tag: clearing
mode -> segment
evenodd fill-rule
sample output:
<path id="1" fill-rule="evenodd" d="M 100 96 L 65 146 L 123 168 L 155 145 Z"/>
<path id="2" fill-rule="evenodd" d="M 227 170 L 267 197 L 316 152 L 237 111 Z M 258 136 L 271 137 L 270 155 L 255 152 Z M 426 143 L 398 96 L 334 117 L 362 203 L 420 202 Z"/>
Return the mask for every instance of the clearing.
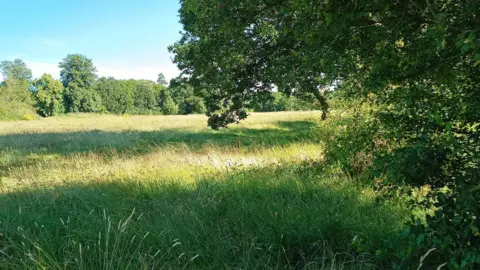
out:
<path id="1" fill-rule="evenodd" d="M 380 240 L 395 234 L 405 214 L 399 206 L 378 205 L 372 189 L 322 165 L 322 145 L 318 135 L 320 112 L 280 112 L 276 113 L 255 113 L 242 123 L 220 131 L 207 129 L 205 116 L 147 116 L 71 115 L 32 121 L 0 122 L 0 268 L 99 269 L 245 268 L 306 268 L 367 269 L 373 267 L 369 257 L 350 251 L 353 242 L 361 238 Z"/>

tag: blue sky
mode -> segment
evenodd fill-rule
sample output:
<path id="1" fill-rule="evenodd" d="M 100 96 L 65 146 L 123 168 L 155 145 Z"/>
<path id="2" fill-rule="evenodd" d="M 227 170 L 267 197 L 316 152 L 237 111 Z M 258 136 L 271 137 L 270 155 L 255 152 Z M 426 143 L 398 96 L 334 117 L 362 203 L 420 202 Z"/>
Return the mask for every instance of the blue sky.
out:
<path id="1" fill-rule="evenodd" d="M 180 73 L 171 61 L 171 56 L 166 48 L 180 38 L 179 32 L 182 28 L 179 22 L 178 13 L 179 5 L 178 0 L 140 0 L 136 1 L 118 0 L 25 0 L 21 1 L 7 0 L 0 0 L 2 12 L 0 16 L 0 60 L 12 60 L 16 58 L 22 58 L 32 70 L 34 77 L 38 77 L 45 73 L 49 73 L 58 78 L 59 74 L 58 63 L 69 53 L 80 53 L 92 58 L 97 68 L 99 76 L 113 76 L 120 79 L 126 79 L 131 78 L 156 80 L 157 74 L 161 72 L 169 79 Z"/>

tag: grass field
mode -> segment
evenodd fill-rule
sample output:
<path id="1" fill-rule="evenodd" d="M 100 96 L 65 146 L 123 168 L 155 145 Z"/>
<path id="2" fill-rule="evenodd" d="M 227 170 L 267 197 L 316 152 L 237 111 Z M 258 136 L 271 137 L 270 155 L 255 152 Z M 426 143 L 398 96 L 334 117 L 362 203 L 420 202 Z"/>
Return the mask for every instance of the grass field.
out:
<path id="1" fill-rule="evenodd" d="M 396 231 L 405 215 L 400 206 L 376 204 L 373 189 L 324 166 L 318 125 L 319 113 L 314 112 L 256 113 L 240 124 L 221 131 L 207 129 L 205 116 L 139 116 L 73 115 L 32 121 L 0 122 L 0 269 L 260 269 L 304 268 L 309 269 L 370 269 L 375 267 L 370 255 L 354 253 L 350 248 L 355 239 L 367 238 L 373 241 L 384 239 Z"/>

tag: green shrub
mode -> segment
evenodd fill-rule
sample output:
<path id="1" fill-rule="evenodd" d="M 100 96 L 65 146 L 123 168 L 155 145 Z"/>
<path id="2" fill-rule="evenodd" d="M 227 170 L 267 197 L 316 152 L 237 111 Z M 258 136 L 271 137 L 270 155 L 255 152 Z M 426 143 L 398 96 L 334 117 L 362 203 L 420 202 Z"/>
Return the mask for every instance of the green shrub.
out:
<path id="1" fill-rule="evenodd" d="M 206 108 L 203 99 L 200 97 L 195 96 L 191 96 L 191 97 L 186 98 L 183 104 L 183 107 L 180 103 L 179 106 L 179 112 L 183 114 L 205 114 L 206 112 Z"/>
<path id="2" fill-rule="evenodd" d="M 107 78 L 103 77 L 96 81 L 93 87 L 98 94 L 102 97 L 102 103 L 106 110 L 107 111 L 114 114 L 123 114 L 130 111 L 134 108 L 134 97 L 135 83 L 131 81 L 123 80 L 117 80 L 111 77 Z"/>
<path id="3" fill-rule="evenodd" d="M 408 201 L 412 212 L 412 221 L 407 224 L 398 241 L 393 242 L 389 239 L 384 239 L 383 243 L 374 243 L 364 238 L 361 252 L 376 253 L 379 260 L 385 262 L 385 267 L 399 269 L 416 269 L 420 264 L 430 267 L 448 266 L 452 269 L 466 268 L 475 270 L 480 264 L 480 253 L 478 249 L 480 242 L 480 188 L 478 180 L 480 169 L 480 145 L 478 141 L 480 124 L 441 120 L 438 115 L 445 112 L 445 117 L 469 119 L 468 111 L 457 108 L 460 101 L 451 100 L 455 96 L 440 97 L 451 91 L 444 89 L 437 92 L 427 88 L 400 89 L 405 94 L 417 95 L 414 104 L 406 104 L 412 100 L 408 98 L 397 100 L 394 105 L 387 103 L 384 96 L 371 95 L 366 98 L 343 99 L 337 95 L 332 103 L 334 110 L 330 118 L 321 123 L 321 133 L 327 161 L 335 164 L 354 179 L 363 179 L 378 187 L 384 196 L 382 203 L 387 199 Z M 419 98 L 418 95 L 429 95 L 428 99 Z M 422 190 L 423 194 L 419 197 L 418 190 Z M 437 102 L 431 103 L 431 98 Z"/>
<path id="4" fill-rule="evenodd" d="M 326 121 L 322 121 L 320 129 L 323 146 L 325 150 L 325 158 L 328 163 L 336 165 L 352 178 L 366 178 L 373 184 L 373 168 L 374 154 L 380 149 L 385 146 L 383 141 L 379 138 L 377 121 L 372 113 L 373 107 L 366 103 L 353 99 L 342 100 L 338 99 L 333 102 L 334 111 Z"/>
<path id="5" fill-rule="evenodd" d="M 48 116 L 55 116 L 60 114 L 64 112 L 63 92 L 64 90 L 63 86 L 61 82 L 56 80 L 49 74 L 44 74 L 40 79 L 36 80 L 33 84 L 35 88 L 34 96 L 36 100 L 35 106 L 40 115 L 47 117 Z"/>
<path id="6" fill-rule="evenodd" d="M 178 113 L 178 107 L 170 95 L 166 95 L 161 108 L 164 115 L 173 115 Z"/>
<path id="7" fill-rule="evenodd" d="M 31 92 L 29 91 L 29 87 L 28 82 L 11 78 L 10 77 L 0 88 L 0 119 L 5 120 L 19 120 L 24 119 L 27 114 L 30 118 L 36 118 L 35 110 L 33 107 L 33 101 Z"/>
<path id="8" fill-rule="evenodd" d="M 134 106 L 141 111 L 144 111 L 156 109 L 157 103 L 154 90 L 154 86 L 153 82 L 147 81 L 136 81 L 136 84 L 133 96 L 134 102 Z"/>
<path id="9" fill-rule="evenodd" d="M 68 108 L 68 112 L 83 112 L 87 113 L 94 112 L 102 112 L 106 110 L 103 106 L 101 96 L 92 89 L 84 89 L 77 87 L 75 83 L 70 83 L 68 87 L 65 90 L 64 100 L 65 102 L 65 107 Z"/>

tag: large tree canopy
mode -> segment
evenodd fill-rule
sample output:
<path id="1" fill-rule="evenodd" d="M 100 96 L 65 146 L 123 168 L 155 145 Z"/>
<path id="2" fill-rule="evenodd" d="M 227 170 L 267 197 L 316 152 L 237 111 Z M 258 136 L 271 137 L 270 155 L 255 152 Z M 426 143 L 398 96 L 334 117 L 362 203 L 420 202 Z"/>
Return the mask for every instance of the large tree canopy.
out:
<path id="1" fill-rule="evenodd" d="M 0 64 L 0 68 L 2 75 L 6 81 L 9 78 L 18 80 L 29 81 L 32 79 L 32 72 L 21 59 L 16 59 L 12 61 L 2 61 Z"/>
<path id="2" fill-rule="evenodd" d="M 447 257 L 452 270 L 468 265 L 478 269 L 478 247 L 480 189 L 478 183 L 480 162 L 480 0 L 395 0 L 389 1 L 377 0 L 181 0 L 180 18 L 184 28 L 181 40 L 169 48 L 175 55 L 175 61 L 187 80 L 201 89 L 207 89 L 206 98 L 210 127 L 219 128 L 247 117 L 245 106 L 251 101 L 267 95 L 276 88 L 282 92 L 298 95 L 309 93 L 317 97 L 325 115 L 328 109 L 326 96 L 342 96 L 357 111 L 346 132 L 327 145 L 326 157 L 333 156 L 346 167 L 348 172 L 359 173 L 356 161 L 365 153 L 366 177 L 388 182 L 392 184 L 407 183 L 413 186 L 426 186 L 435 190 L 446 186 L 450 192 L 446 195 L 439 190 L 438 197 L 424 202 L 435 202 L 436 214 L 426 219 L 426 223 L 415 223 L 409 231 L 415 245 L 397 253 L 402 264 L 397 269 L 405 269 L 433 250 L 427 261 L 439 267 Z M 367 104 L 369 109 L 365 110 L 355 104 Z M 332 94 L 324 95 L 329 90 L 335 90 Z"/>
<path id="3" fill-rule="evenodd" d="M 60 62 L 59 67 L 61 68 L 60 79 L 65 88 L 65 92 L 64 99 L 67 112 L 97 112 L 102 110 L 100 95 L 93 91 L 92 88 L 96 78 L 96 70 L 92 60 L 81 54 L 69 54 Z"/>
<path id="4" fill-rule="evenodd" d="M 95 81 L 96 77 L 96 69 L 94 65 L 92 60 L 83 55 L 79 54 L 69 54 L 60 62 L 59 67 L 61 68 L 60 77 L 64 87 L 68 87 L 71 82 L 75 83 L 78 87 L 83 88 L 87 88 L 93 85 Z"/>
<path id="5" fill-rule="evenodd" d="M 249 100 L 261 97 L 276 87 L 281 91 L 291 94 L 312 93 L 319 99 L 325 113 L 329 107 L 322 94 L 327 89 L 332 89 L 348 82 L 354 88 L 363 92 L 384 90 L 388 85 L 395 85 L 410 81 L 434 80 L 439 83 L 451 81 L 453 70 L 462 69 L 466 72 L 479 72 L 472 67 L 479 64 L 480 57 L 478 41 L 479 1 L 412 1 L 408 0 L 386 1 L 283 0 L 279 1 L 217 0 L 181 0 L 180 16 L 184 29 L 182 39 L 169 49 L 175 54 L 175 62 L 191 82 L 209 90 L 207 106 L 210 126 L 217 128 L 246 117 L 244 106 Z"/>

